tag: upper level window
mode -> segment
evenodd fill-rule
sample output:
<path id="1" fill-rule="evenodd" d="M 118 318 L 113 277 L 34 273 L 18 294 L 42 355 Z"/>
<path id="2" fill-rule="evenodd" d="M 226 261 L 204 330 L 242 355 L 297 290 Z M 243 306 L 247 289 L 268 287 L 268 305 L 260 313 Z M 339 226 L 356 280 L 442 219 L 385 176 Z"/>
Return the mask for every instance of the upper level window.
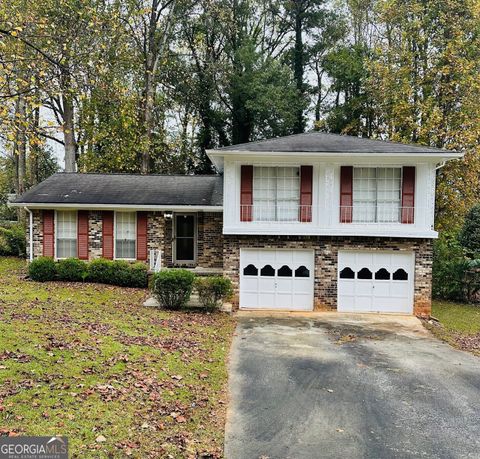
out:
<path id="1" fill-rule="evenodd" d="M 136 259 L 136 212 L 116 212 L 115 217 L 115 258 L 120 259 Z"/>
<path id="2" fill-rule="evenodd" d="M 56 211 L 56 257 L 60 259 L 73 257 L 77 256 L 77 211 Z"/>
<path id="3" fill-rule="evenodd" d="M 300 172 L 298 167 L 253 167 L 253 221 L 298 221 L 299 217 L 300 191 Z"/>
<path id="4" fill-rule="evenodd" d="M 400 217 L 402 174 L 402 169 L 397 167 L 387 168 L 355 167 L 353 170 L 353 222 L 400 222 Z"/>

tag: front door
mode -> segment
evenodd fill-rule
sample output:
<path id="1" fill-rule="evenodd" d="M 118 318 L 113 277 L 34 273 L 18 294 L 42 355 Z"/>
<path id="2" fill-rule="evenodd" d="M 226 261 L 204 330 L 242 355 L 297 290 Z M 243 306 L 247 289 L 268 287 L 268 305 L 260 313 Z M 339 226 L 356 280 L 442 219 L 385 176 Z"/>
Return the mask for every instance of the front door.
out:
<path id="1" fill-rule="evenodd" d="M 196 215 L 192 214 L 175 214 L 174 227 L 175 234 L 174 237 L 174 263 L 194 263 L 196 259 Z"/>

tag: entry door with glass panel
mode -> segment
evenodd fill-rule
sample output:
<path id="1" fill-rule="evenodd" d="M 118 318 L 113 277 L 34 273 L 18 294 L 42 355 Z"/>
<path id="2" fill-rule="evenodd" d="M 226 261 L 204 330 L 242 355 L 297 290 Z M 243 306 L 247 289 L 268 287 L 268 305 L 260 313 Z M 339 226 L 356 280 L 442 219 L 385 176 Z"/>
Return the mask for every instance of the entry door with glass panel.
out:
<path id="1" fill-rule="evenodd" d="M 175 234 L 174 253 L 175 262 L 182 263 L 190 263 L 195 261 L 196 257 L 196 215 L 192 214 L 175 214 L 174 227 Z"/>

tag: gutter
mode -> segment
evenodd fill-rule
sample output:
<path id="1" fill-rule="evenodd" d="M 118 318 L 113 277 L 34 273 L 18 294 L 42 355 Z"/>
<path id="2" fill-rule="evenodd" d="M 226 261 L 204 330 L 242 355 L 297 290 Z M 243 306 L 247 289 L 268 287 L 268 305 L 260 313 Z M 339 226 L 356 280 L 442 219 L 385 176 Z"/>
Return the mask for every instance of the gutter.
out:
<path id="1" fill-rule="evenodd" d="M 24 209 L 29 215 L 29 262 L 33 261 L 33 215 L 32 211 L 25 206 L 24 205 Z"/>
<path id="2" fill-rule="evenodd" d="M 165 205 L 161 206 L 157 205 L 115 204 L 97 204 L 75 203 L 43 203 L 15 202 L 8 205 L 11 207 L 21 207 L 25 208 L 27 206 L 31 209 L 55 209 L 59 208 L 70 209 L 106 210 L 123 210 L 150 211 L 164 211 L 193 212 L 197 211 L 214 212 L 223 212 L 223 206 L 182 205 Z"/>

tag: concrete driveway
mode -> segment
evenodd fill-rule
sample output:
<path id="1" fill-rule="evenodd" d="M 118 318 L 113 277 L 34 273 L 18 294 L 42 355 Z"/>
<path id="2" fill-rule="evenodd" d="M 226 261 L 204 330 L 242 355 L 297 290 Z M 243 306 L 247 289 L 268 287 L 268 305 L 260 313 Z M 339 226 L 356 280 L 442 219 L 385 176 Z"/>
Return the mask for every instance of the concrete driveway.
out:
<path id="1" fill-rule="evenodd" d="M 230 369 L 230 402 L 227 419 L 225 454 L 227 459 L 376 458 L 480 458 L 480 358 L 454 349 L 432 337 L 414 317 L 360 316 L 325 313 L 312 318 L 240 316 L 231 354 Z"/>

